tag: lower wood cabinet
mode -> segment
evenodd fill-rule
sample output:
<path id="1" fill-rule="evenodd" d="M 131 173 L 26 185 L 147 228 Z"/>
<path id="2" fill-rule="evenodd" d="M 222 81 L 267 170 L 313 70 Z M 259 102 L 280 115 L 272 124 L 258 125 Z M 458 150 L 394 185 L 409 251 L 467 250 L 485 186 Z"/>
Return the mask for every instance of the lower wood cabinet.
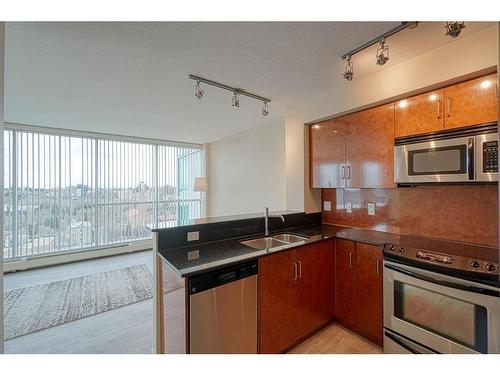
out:
<path id="1" fill-rule="evenodd" d="M 334 240 L 319 242 L 294 249 L 259 258 L 259 353 L 280 353 L 288 349 L 316 330 L 329 322 L 333 318 L 334 290 Z"/>
<path id="2" fill-rule="evenodd" d="M 335 257 L 335 318 L 342 324 L 379 345 L 382 345 L 383 325 L 382 265 L 383 256 L 381 247 L 341 239 L 337 239 Z"/>

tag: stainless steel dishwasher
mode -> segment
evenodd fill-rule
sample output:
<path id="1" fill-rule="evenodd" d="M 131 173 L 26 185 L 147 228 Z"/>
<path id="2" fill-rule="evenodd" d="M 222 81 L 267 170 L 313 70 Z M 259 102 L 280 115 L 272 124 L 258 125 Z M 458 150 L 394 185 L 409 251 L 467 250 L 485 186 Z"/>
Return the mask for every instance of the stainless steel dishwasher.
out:
<path id="1" fill-rule="evenodd" d="M 190 278 L 189 283 L 190 302 L 189 310 L 190 328 L 189 341 L 190 353 L 221 353 L 257 353 L 257 277 L 258 269 L 256 260 L 225 268 Z"/>

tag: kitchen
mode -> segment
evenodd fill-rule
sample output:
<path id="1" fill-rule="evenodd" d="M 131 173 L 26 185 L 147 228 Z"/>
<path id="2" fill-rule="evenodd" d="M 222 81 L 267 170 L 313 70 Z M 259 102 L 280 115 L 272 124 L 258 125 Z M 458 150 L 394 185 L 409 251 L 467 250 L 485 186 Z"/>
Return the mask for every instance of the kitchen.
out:
<path id="1" fill-rule="evenodd" d="M 289 211 L 270 213 L 266 207 L 263 214 L 215 217 L 178 223 L 175 227 L 153 227 L 156 260 L 156 351 L 162 353 L 286 353 L 334 322 L 377 345 L 386 353 L 500 353 L 499 319 L 500 315 L 498 241 L 498 80 L 496 65 L 407 92 L 395 92 L 390 99 L 371 103 L 345 113 L 333 114 L 303 124 L 305 183 L 320 204 L 320 212 L 305 213 Z M 348 69 L 353 52 L 348 52 Z"/>

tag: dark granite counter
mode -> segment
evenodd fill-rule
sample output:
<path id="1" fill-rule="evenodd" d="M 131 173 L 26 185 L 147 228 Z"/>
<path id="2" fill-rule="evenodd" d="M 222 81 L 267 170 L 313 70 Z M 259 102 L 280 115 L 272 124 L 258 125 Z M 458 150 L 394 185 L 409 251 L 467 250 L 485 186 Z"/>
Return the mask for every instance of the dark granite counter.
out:
<path id="1" fill-rule="evenodd" d="M 380 246 L 387 242 L 399 242 L 399 235 L 375 231 L 349 228 L 332 225 L 312 225 L 308 226 L 292 228 L 276 231 L 269 235 L 286 232 L 305 236 L 309 238 L 303 241 L 284 245 L 271 251 L 267 250 L 257 250 L 241 244 L 240 241 L 249 239 L 263 237 L 262 233 L 248 236 L 169 249 L 159 251 L 159 255 L 167 262 L 183 277 L 188 277 L 220 267 L 257 258 L 263 256 L 331 238 L 340 238 Z"/>

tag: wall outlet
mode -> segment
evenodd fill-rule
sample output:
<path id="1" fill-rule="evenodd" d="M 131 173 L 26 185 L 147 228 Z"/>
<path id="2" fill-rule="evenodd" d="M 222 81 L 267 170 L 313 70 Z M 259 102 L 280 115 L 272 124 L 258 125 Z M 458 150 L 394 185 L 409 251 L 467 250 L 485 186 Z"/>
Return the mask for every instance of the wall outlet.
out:
<path id="1" fill-rule="evenodd" d="M 331 202 L 329 201 L 324 201 L 323 204 L 323 210 L 326 211 L 331 211 Z"/>
<path id="2" fill-rule="evenodd" d="M 187 241 L 195 241 L 199 240 L 199 231 L 195 231 L 193 232 L 188 232 L 187 235 Z"/>
<path id="3" fill-rule="evenodd" d="M 352 202 L 348 201 L 347 201 L 345 205 L 346 211 L 348 213 L 352 213 Z"/>
<path id="4" fill-rule="evenodd" d="M 368 202 L 367 206 L 368 208 L 368 215 L 373 216 L 375 215 L 375 203 L 373 202 Z"/>

